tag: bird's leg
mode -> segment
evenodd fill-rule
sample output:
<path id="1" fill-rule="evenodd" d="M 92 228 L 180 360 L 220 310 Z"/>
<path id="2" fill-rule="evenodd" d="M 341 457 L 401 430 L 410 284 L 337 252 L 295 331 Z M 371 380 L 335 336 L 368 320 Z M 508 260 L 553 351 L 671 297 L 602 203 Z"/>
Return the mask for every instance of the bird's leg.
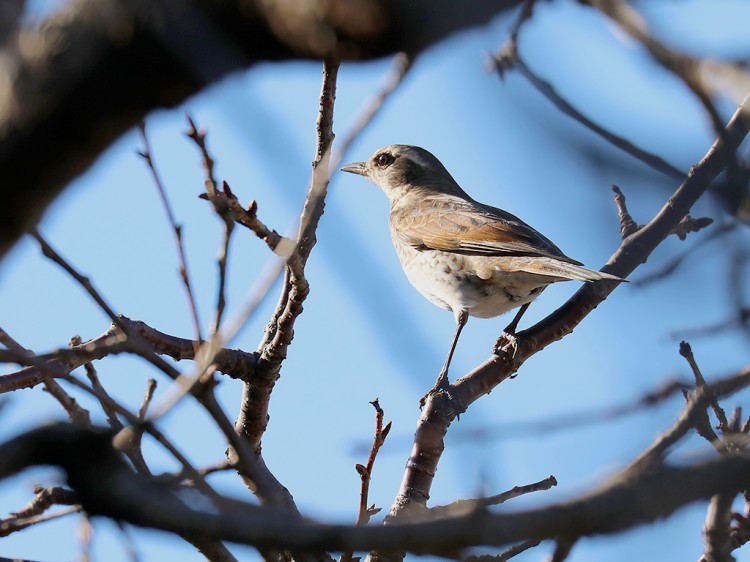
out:
<path id="1" fill-rule="evenodd" d="M 514 318 L 506 327 L 496 343 L 493 351 L 497 354 L 501 350 L 507 351 L 509 348 L 511 352 L 511 357 L 515 356 L 518 348 L 518 343 L 515 335 L 517 327 L 521 319 L 531 303 L 526 303 L 519 308 Z"/>
<path id="2" fill-rule="evenodd" d="M 448 372 L 457 343 L 462 330 L 466 324 L 469 316 L 467 310 L 461 310 L 456 313 L 455 317 L 457 326 L 453 338 L 450 349 L 433 388 L 420 400 L 420 407 L 424 405 L 426 399 L 430 394 L 442 391 L 446 391 L 449 385 Z"/>

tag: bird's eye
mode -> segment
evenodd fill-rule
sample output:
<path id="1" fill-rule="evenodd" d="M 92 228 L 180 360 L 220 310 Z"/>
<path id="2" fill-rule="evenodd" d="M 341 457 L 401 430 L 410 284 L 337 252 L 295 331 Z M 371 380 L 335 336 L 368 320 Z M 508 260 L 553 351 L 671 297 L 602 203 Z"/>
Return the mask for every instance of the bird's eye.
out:
<path id="1" fill-rule="evenodd" d="M 385 167 L 391 164 L 395 159 L 391 154 L 385 153 L 380 153 L 376 158 L 376 164 L 380 167 Z"/>

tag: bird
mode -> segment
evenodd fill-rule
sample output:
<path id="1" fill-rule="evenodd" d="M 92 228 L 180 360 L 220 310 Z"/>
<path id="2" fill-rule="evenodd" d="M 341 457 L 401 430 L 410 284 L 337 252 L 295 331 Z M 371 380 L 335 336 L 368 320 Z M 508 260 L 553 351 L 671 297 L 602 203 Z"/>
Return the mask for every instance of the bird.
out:
<path id="1" fill-rule="evenodd" d="M 439 390 L 447 388 L 449 367 L 461 332 L 469 317 L 492 318 L 516 308 L 518 312 L 497 342 L 505 341 L 515 349 L 515 333 L 518 323 L 531 302 L 551 283 L 570 280 L 588 282 L 605 280 L 624 281 L 617 276 L 585 268 L 582 263 L 565 255 L 552 241 L 511 213 L 476 201 L 461 188 L 441 162 L 429 151 L 413 145 L 393 144 L 379 149 L 366 162 L 355 162 L 342 167 L 341 171 L 363 176 L 378 186 L 390 201 L 389 227 L 392 240 L 403 270 L 410 283 L 432 303 L 453 313 L 456 327 L 449 351 L 433 388 Z"/>

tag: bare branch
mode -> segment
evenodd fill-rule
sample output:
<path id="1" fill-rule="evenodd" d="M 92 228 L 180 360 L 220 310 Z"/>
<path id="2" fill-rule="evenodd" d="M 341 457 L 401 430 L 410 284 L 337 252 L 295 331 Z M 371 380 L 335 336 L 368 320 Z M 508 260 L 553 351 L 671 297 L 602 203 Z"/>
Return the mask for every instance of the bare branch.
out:
<path id="1" fill-rule="evenodd" d="M 620 224 L 620 235 L 622 240 L 638 231 L 640 227 L 638 225 L 633 219 L 628 210 L 626 204 L 626 198 L 618 186 L 612 184 L 611 189 L 615 194 L 615 201 L 618 211 L 618 216 Z"/>
<path id="2" fill-rule="evenodd" d="M 690 344 L 685 341 L 680 343 L 680 353 L 687 361 L 693 372 L 696 382 L 697 388 L 704 388 L 707 386 L 699 367 L 696 362 Z M 719 421 L 719 428 L 723 433 L 730 432 L 730 427 L 725 412 L 719 405 L 717 400 L 709 388 L 706 391 L 709 402 L 713 410 Z"/>
<path id="3" fill-rule="evenodd" d="M 241 204 L 230 188 L 229 184 L 225 180 L 222 185 L 222 189 L 217 189 L 214 198 L 219 199 L 223 199 L 231 212 L 233 216 L 234 221 L 248 228 L 255 233 L 255 235 L 266 243 L 273 252 L 282 257 L 288 258 L 293 250 L 295 245 L 294 241 L 280 235 L 274 230 L 269 229 L 257 216 L 257 212 L 258 206 L 255 200 L 252 200 L 246 210 Z M 208 195 L 204 193 L 198 196 L 203 199 L 209 199 Z"/>
<path id="4" fill-rule="evenodd" d="M 529 540 L 510 547 L 502 553 L 498 555 L 488 555 L 468 556 L 463 559 L 463 562 L 507 562 L 507 561 L 531 548 L 538 546 L 542 541 L 538 539 Z"/>
<path id="5" fill-rule="evenodd" d="M 476 499 L 462 500 L 458 500 L 448 505 L 440 506 L 435 506 L 429 509 L 429 514 L 431 518 L 441 518 L 461 515 L 502 503 L 520 496 L 539 491 L 549 490 L 558 484 L 554 476 L 550 475 L 549 477 L 531 484 L 520 486 L 515 486 L 511 489 L 505 492 L 491 496 Z"/>
<path id="6" fill-rule="evenodd" d="M 54 505 L 60 505 L 71 506 L 79 503 L 79 499 L 75 492 L 61 487 L 49 487 L 35 486 L 33 490 L 35 497 L 31 502 L 20 510 L 11 514 L 13 516 L 19 518 L 27 518 L 44 513 L 50 507 Z"/>
<path id="7" fill-rule="evenodd" d="M 371 517 L 380 511 L 380 508 L 368 507 L 368 501 L 369 485 L 378 451 L 383 445 L 392 426 L 390 421 L 383 427 L 383 419 L 384 413 L 377 398 L 371 403 L 376 411 L 376 426 L 373 441 L 366 465 L 357 465 L 357 470 L 361 478 L 360 506 L 356 522 L 357 525 L 366 525 Z"/>
<path id="8" fill-rule="evenodd" d="M 95 370 L 89 365 L 90 361 L 125 352 L 139 352 L 133 349 L 132 340 L 128 340 L 113 325 L 102 335 L 87 342 L 73 345 L 70 349 L 63 349 L 44 355 L 39 355 L 33 360 L 26 355 L 20 356 L 16 353 L 13 357 L 33 365 L 19 371 L 0 376 L 0 394 L 24 388 L 32 388 L 50 376 L 61 377 L 82 366 L 86 366 L 89 379 L 96 376 Z M 129 334 L 137 336 L 142 345 L 147 345 L 156 353 L 168 356 L 177 361 L 196 358 L 196 351 L 200 346 L 200 342 L 168 335 L 155 329 L 140 321 L 134 321 L 120 314 L 119 319 L 121 324 L 127 327 Z M 214 363 L 219 371 L 233 378 L 243 379 L 252 375 L 255 371 L 257 363 L 257 354 L 235 349 L 223 348 L 215 354 Z M 102 391 L 101 385 L 92 381 L 95 387 Z"/>
<path id="9" fill-rule="evenodd" d="M 225 198 L 218 197 L 218 183 L 214 176 L 214 160 L 208 150 L 206 142 L 207 131 L 198 129 L 190 115 L 186 115 L 189 126 L 186 134 L 196 145 L 201 153 L 205 176 L 205 185 L 208 198 L 213 205 L 214 210 L 224 224 L 224 234 L 222 246 L 217 259 L 219 274 L 219 279 L 217 291 L 217 301 L 211 333 L 212 338 L 218 333 L 223 317 L 226 304 L 225 290 L 230 241 L 234 226 L 234 218 Z"/>
<path id="10" fill-rule="evenodd" d="M 559 110 L 584 126 L 617 148 L 632 156 L 657 171 L 676 181 L 684 181 L 686 174 L 670 164 L 660 157 L 642 149 L 620 136 L 615 134 L 588 118 L 560 95 L 550 83 L 545 81 L 532 72 L 519 55 L 516 42 L 512 40 L 500 48 L 493 58 L 493 66 L 501 78 L 510 68 L 515 68 L 542 94 Z"/>
<path id="11" fill-rule="evenodd" d="M 145 161 L 151 173 L 161 201 L 174 234 L 179 263 L 179 273 L 186 291 L 194 325 L 195 334 L 198 341 L 203 340 L 197 306 L 194 298 L 182 237 L 182 226 L 177 223 L 163 183 L 153 161 L 152 151 L 146 131 L 146 123 L 142 121 L 138 127 L 144 147 L 139 154 Z"/>

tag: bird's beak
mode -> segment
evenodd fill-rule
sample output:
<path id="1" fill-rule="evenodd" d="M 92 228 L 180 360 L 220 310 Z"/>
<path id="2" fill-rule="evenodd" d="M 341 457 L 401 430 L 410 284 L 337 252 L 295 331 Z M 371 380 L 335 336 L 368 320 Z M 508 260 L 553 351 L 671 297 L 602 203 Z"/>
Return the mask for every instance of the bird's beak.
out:
<path id="1" fill-rule="evenodd" d="M 340 170 L 342 171 L 356 174 L 364 176 L 367 176 L 367 170 L 365 162 L 356 162 L 343 166 Z"/>

